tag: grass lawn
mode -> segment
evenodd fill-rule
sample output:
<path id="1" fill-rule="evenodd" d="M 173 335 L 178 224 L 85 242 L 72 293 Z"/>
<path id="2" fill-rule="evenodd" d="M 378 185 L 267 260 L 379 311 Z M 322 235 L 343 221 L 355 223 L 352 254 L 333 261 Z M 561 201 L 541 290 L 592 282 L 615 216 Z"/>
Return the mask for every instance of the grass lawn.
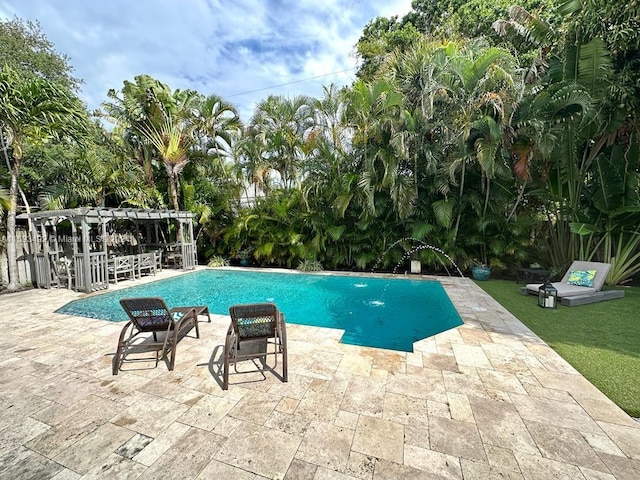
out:
<path id="1" fill-rule="evenodd" d="M 623 287 L 626 297 L 599 303 L 570 307 L 559 305 L 557 310 L 537 308 L 537 296 L 520 296 L 518 284 L 505 280 L 491 280 L 476 283 L 547 343 L 602 392 L 633 417 L 640 417 L 640 287 Z"/>

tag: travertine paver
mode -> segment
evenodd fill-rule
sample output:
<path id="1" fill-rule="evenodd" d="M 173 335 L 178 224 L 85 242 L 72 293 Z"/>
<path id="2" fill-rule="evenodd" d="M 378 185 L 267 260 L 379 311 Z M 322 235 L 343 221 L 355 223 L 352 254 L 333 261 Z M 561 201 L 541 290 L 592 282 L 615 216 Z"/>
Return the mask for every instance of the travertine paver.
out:
<path id="1" fill-rule="evenodd" d="M 315 420 L 310 424 L 298 449 L 296 458 L 322 467 L 341 472 L 345 472 L 347 468 L 351 446 L 353 441 L 354 431 L 350 429 L 338 426 L 334 424 L 318 420 Z M 332 439 L 328 443 L 326 439 Z"/>
<path id="2" fill-rule="evenodd" d="M 211 323 L 201 322 L 201 339 L 188 335 L 179 343 L 175 370 L 169 373 L 164 362 L 127 363 L 117 377 L 111 375 L 111 361 L 121 324 L 53 313 L 60 306 L 83 295 L 68 290 L 32 291 L 0 296 L 0 306 L 12 323 L 0 345 L 0 478 L 78 479 L 197 478 L 317 480 L 454 479 L 640 479 L 640 425 L 623 412 L 529 330 L 468 279 L 440 278 L 465 325 L 415 343 L 413 352 L 408 353 L 340 344 L 342 331 L 288 324 L 290 379 L 285 384 L 271 371 L 232 375 L 230 390 L 221 390 L 221 354 L 229 318 L 213 313 Z M 166 270 L 152 280 L 177 274 Z M 255 369 L 255 364 L 246 364 L 240 370 Z"/>
<path id="3" fill-rule="evenodd" d="M 448 419 L 442 417 L 432 416 L 429 421 L 429 428 L 430 448 L 434 450 L 463 458 L 485 463 L 487 462 L 485 451 L 476 426 L 470 423 Z"/>
<path id="4" fill-rule="evenodd" d="M 64 450 L 54 458 L 55 461 L 76 472 L 83 474 L 87 473 L 96 463 L 100 464 L 106 460 L 112 452 L 118 449 L 136 434 L 130 430 L 107 422 L 102 425 L 73 444 Z"/>
<path id="5" fill-rule="evenodd" d="M 404 429 L 401 424 L 362 415 L 359 419 L 356 429 L 352 447 L 355 451 L 378 458 L 383 458 L 396 463 L 402 463 L 403 459 Z"/>
<path id="6" fill-rule="evenodd" d="M 303 439 L 298 436 L 261 426 L 243 422 L 225 442 L 213 458 L 217 460 L 245 470 L 251 471 L 268 478 L 283 478 Z"/>

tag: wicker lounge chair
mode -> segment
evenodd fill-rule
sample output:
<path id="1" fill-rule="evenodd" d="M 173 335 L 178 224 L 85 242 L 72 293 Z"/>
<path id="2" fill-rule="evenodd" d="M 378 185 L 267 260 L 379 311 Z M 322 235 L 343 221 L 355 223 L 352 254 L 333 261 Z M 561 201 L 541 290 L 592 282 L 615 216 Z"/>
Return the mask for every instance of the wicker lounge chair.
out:
<path id="1" fill-rule="evenodd" d="M 237 362 L 242 360 L 262 358 L 263 367 L 267 367 L 266 358 L 270 355 L 274 355 L 275 359 L 274 369 L 277 365 L 277 356 L 282 354 L 282 381 L 287 382 L 288 378 L 286 327 L 284 316 L 273 303 L 258 303 L 254 304 L 235 305 L 230 307 L 231 324 L 227 333 L 223 355 L 223 389 L 228 390 L 230 364 L 233 363 L 237 374 Z M 254 342 L 258 342 L 257 349 L 249 347 L 256 346 Z M 243 346 L 245 346 L 245 352 L 240 353 Z"/>
<path id="2" fill-rule="evenodd" d="M 154 350 L 156 354 L 156 365 L 160 358 L 160 354 L 165 357 L 169 355 L 168 370 L 174 370 L 176 347 L 180 336 L 195 327 L 196 337 L 199 338 L 198 316 L 195 308 L 189 308 L 186 312 L 184 307 L 179 307 L 175 309 L 169 309 L 162 298 L 152 297 L 143 298 L 131 298 L 121 299 L 120 303 L 130 320 L 123 328 L 120 335 L 113 363 L 113 375 L 117 375 L 123 360 L 127 353 L 139 347 L 145 351 Z M 152 333 L 153 343 L 141 339 L 140 335 Z M 162 335 L 158 341 L 158 333 Z"/>

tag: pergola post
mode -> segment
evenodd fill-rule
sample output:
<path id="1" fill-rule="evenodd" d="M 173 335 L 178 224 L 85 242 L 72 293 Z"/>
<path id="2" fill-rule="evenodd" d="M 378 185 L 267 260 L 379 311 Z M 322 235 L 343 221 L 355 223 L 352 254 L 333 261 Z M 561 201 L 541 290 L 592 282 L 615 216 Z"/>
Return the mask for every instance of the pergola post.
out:
<path id="1" fill-rule="evenodd" d="M 55 251 L 54 259 L 57 263 L 60 259 L 60 245 L 58 241 L 57 223 L 53 223 L 52 228 L 53 243 Z"/>
<path id="2" fill-rule="evenodd" d="M 37 231 L 34 226 L 34 222 L 30 216 L 27 220 L 28 228 L 29 242 L 31 250 L 32 266 L 31 272 L 35 273 L 36 281 L 37 285 L 37 268 L 33 268 L 35 264 L 36 255 L 38 251 L 37 244 Z"/>
<path id="3" fill-rule="evenodd" d="M 51 267 L 49 259 L 49 248 L 45 222 L 40 225 L 41 228 L 43 260 L 43 267 L 41 270 L 41 275 L 44 275 L 44 285 L 47 289 L 51 288 Z"/>
<path id="4" fill-rule="evenodd" d="M 146 238 L 145 236 L 146 244 L 147 244 L 151 242 L 151 224 L 148 222 L 146 222 L 145 225 L 145 232 Z"/>
<path id="5" fill-rule="evenodd" d="M 107 290 L 109 288 L 108 265 L 108 259 L 107 228 L 107 224 L 108 220 L 102 216 L 101 220 L 102 234 L 102 247 L 105 259 L 107 259 L 103 265 L 103 273 L 105 281 L 106 286 Z"/>
<path id="6" fill-rule="evenodd" d="M 83 216 L 81 219 L 82 239 L 82 254 L 83 262 L 82 269 L 84 280 L 84 288 L 87 293 L 92 292 L 91 264 L 90 266 L 90 250 L 89 227 L 86 217 Z"/>
<path id="7" fill-rule="evenodd" d="M 78 241 L 77 228 L 75 223 L 75 219 L 71 218 L 70 219 L 71 226 L 72 232 L 72 241 L 73 257 L 73 261 L 75 264 L 76 257 L 78 254 Z"/>
<path id="8" fill-rule="evenodd" d="M 192 256 L 191 263 L 192 267 L 195 267 L 197 262 L 196 259 L 197 259 L 196 246 L 194 235 L 193 222 L 191 218 L 189 218 L 188 221 L 189 240 L 192 246 Z"/>

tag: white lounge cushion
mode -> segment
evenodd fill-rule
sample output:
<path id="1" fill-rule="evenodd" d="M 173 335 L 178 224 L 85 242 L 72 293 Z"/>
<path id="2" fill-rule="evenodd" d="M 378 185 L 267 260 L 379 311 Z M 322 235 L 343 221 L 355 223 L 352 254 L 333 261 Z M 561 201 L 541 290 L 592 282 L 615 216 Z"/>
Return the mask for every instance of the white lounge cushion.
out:
<path id="1" fill-rule="evenodd" d="M 594 287 L 586 287 L 571 285 L 565 283 L 557 282 L 552 283 L 558 292 L 558 298 L 568 297 L 573 296 L 594 293 L 597 291 Z M 542 284 L 527 284 L 526 287 L 530 292 L 537 294 L 539 289 Z"/>

